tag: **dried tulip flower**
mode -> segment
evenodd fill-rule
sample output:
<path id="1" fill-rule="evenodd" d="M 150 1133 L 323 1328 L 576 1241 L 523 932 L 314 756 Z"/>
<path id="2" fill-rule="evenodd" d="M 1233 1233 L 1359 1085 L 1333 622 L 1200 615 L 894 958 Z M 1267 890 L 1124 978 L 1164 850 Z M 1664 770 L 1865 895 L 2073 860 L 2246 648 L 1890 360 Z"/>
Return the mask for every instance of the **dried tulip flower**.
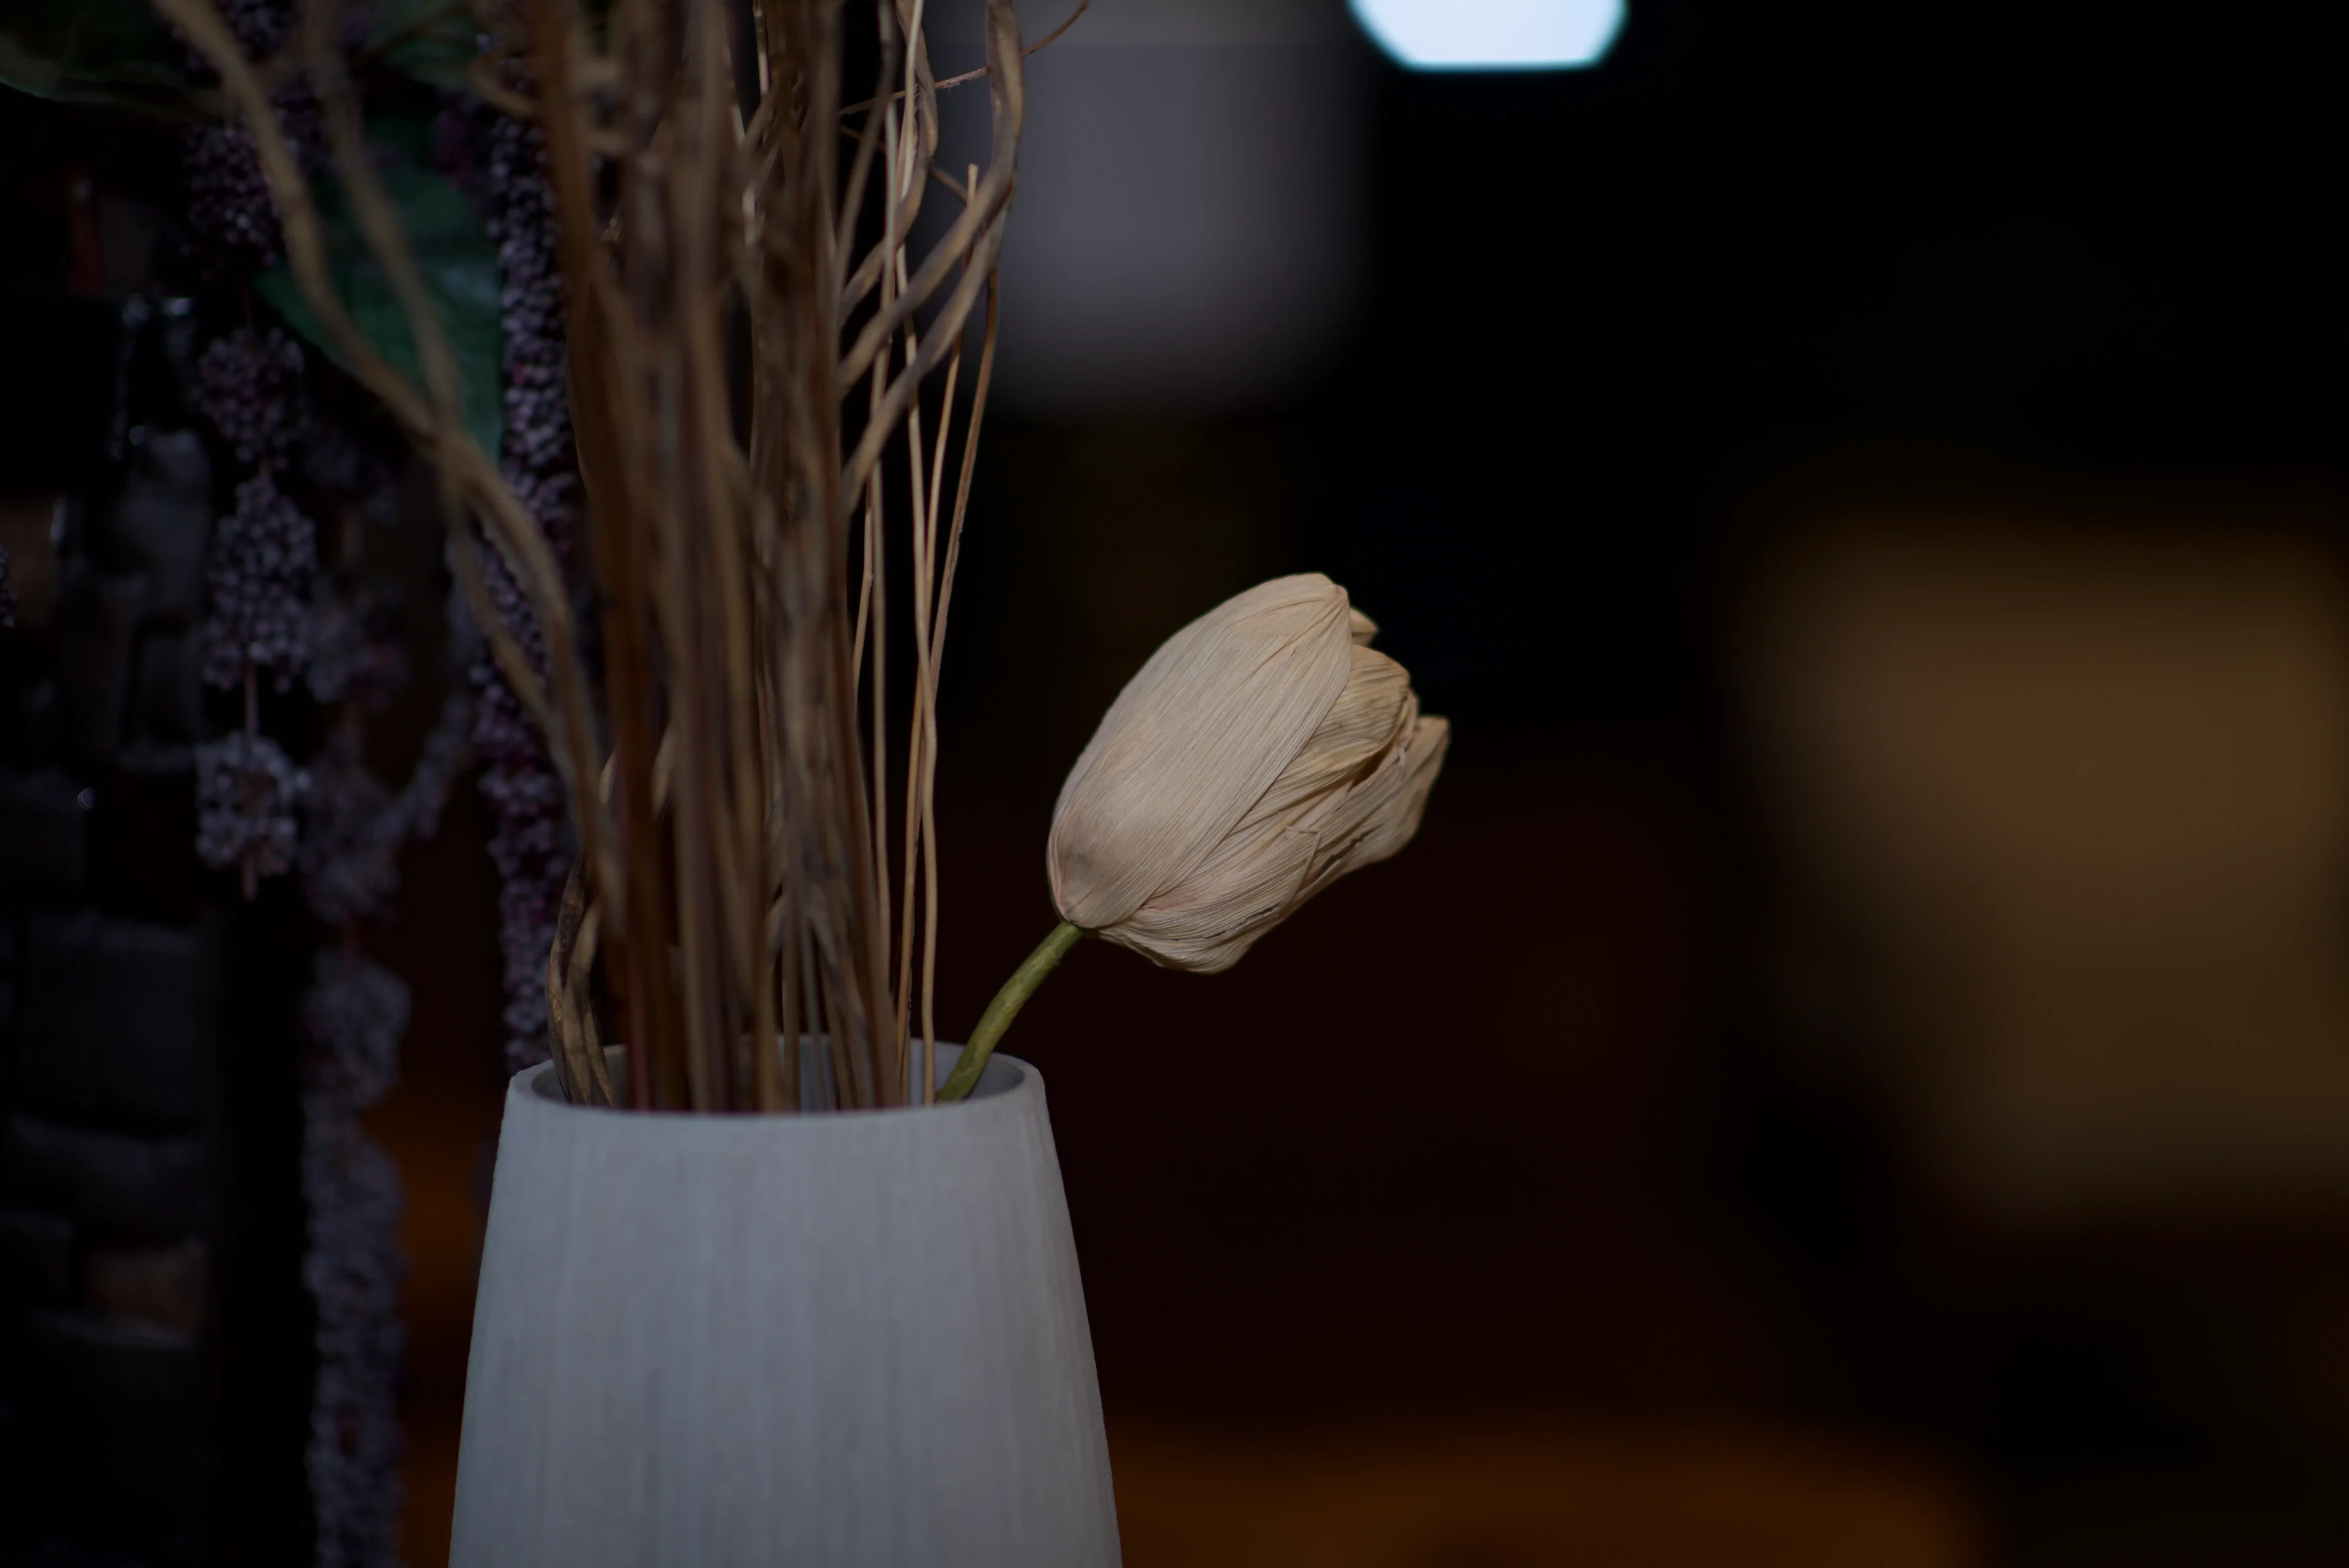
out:
<path id="1" fill-rule="evenodd" d="M 1341 874 L 1394 854 L 1413 836 L 1449 742 L 1446 721 L 1421 715 L 1404 668 L 1369 646 L 1377 629 L 1326 576 L 1312 573 L 1268 581 L 1228 601 L 1170 637 L 1123 689 L 1069 775 L 1056 805 L 1048 848 L 1048 874 L 1062 922 L 991 1003 L 939 1097 L 958 1099 L 976 1081 L 987 1055 L 1029 994 L 1081 934 L 1097 934 L 1167 967 L 1208 974 L 1232 966 L 1258 938 Z"/>

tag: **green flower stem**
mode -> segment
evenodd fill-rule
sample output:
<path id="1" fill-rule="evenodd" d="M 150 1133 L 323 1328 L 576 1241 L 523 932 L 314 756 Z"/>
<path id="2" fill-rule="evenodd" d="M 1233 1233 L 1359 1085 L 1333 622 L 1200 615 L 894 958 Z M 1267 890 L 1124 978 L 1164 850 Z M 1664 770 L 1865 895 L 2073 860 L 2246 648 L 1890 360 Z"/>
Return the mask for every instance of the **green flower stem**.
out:
<path id="1" fill-rule="evenodd" d="M 974 1089 L 994 1048 L 1027 1001 L 1084 932 L 1073 925 L 1063 921 L 1032 951 L 988 1004 L 955 1067 L 935 1097 L 941 1103 L 962 1100 Z"/>

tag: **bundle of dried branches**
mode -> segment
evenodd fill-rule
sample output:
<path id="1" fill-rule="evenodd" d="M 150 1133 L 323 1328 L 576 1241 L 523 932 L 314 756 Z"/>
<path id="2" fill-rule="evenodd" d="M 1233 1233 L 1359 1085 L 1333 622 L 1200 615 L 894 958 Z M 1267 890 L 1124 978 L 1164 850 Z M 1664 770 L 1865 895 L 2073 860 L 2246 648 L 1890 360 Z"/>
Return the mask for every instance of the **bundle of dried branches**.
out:
<path id="1" fill-rule="evenodd" d="M 473 73 L 481 95 L 543 127 L 562 226 L 574 418 L 588 500 L 601 670 L 591 670 L 567 586 L 531 516 L 463 426 L 458 372 L 426 287 L 373 166 L 339 48 L 336 0 L 313 0 L 278 57 L 246 60 L 212 0 L 154 0 L 219 73 L 225 99 L 249 128 L 283 218 L 293 275 L 339 354 L 437 465 L 460 580 L 505 673 L 543 729 L 568 790 L 582 849 L 548 969 L 553 1037 L 564 1089 L 576 1101 L 711 1111 L 872 1106 L 928 1099 L 935 1075 L 936 693 L 949 600 L 995 341 L 995 278 L 1023 111 L 1021 53 L 1010 0 L 983 0 L 987 25 L 983 78 L 993 107 L 991 162 L 958 172 L 937 168 L 938 93 L 923 33 L 925 0 L 876 5 L 881 71 L 870 99 L 843 106 L 842 0 L 623 0 L 589 14 L 574 0 L 538 0 L 481 16 L 494 42 Z M 364 336 L 335 288 L 311 188 L 271 107 L 272 88 L 299 76 L 316 96 L 344 197 L 406 314 L 419 375 L 408 376 Z M 887 665 L 891 519 L 909 530 L 912 700 L 893 774 Z M 549 672 L 541 678 L 489 604 L 481 542 L 507 563 L 540 622 Z M 609 1081 L 588 992 L 599 962 L 629 1044 L 625 1096 Z M 965 342 L 975 317 L 985 322 L 967 414 L 958 415 Z M 916 218 L 941 191 L 960 209 L 920 247 Z"/>

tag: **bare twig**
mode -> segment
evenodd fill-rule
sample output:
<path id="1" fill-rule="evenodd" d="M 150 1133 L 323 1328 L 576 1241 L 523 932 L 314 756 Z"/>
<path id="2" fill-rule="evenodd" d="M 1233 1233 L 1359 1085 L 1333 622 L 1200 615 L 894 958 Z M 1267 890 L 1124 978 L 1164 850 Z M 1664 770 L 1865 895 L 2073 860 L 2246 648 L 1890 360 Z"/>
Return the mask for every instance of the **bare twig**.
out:
<path id="1" fill-rule="evenodd" d="M 1080 0 L 1070 15 L 1041 38 L 1019 51 L 1023 60 L 1054 43 L 1064 35 L 1089 8 L 1091 0 Z M 942 91 L 986 78 L 991 74 L 991 67 L 983 66 L 935 82 L 935 89 Z M 877 100 L 869 99 L 845 108 L 843 113 L 853 113 L 865 109 Z"/>

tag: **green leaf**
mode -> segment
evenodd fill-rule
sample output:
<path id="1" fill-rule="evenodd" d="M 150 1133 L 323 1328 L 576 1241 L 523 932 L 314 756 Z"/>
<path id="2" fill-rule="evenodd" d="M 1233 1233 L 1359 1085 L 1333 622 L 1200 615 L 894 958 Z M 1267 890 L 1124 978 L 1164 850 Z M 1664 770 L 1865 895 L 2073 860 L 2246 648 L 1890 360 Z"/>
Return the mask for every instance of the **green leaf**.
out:
<path id="1" fill-rule="evenodd" d="M 0 83 L 34 96 L 57 101 L 100 103 L 150 110 L 187 112 L 191 87 L 184 47 L 144 0 L 0 0 Z"/>
<path id="2" fill-rule="evenodd" d="M 378 149 L 378 173 L 396 211 L 456 362 L 466 429 L 492 459 L 497 458 L 502 431 L 501 273 L 495 251 L 473 210 L 452 184 L 389 149 Z M 362 336 L 385 359 L 419 388 L 423 385 L 412 336 L 389 281 L 367 247 L 337 183 L 321 181 L 320 209 L 327 237 L 330 280 Z M 338 363 L 346 363 L 303 298 L 287 265 L 282 263 L 256 279 L 256 290 L 293 327 Z"/>
<path id="3" fill-rule="evenodd" d="M 420 164 L 429 162 L 434 143 L 432 126 L 442 99 L 436 91 L 422 105 L 399 102 L 383 104 L 382 99 L 396 97 L 388 94 L 369 102 L 365 120 L 366 133 L 370 143 Z"/>
<path id="4" fill-rule="evenodd" d="M 442 88 L 463 89 L 468 87 L 468 69 L 479 52 L 479 30 L 467 0 L 378 0 L 367 52 L 380 63 L 414 79 Z"/>

